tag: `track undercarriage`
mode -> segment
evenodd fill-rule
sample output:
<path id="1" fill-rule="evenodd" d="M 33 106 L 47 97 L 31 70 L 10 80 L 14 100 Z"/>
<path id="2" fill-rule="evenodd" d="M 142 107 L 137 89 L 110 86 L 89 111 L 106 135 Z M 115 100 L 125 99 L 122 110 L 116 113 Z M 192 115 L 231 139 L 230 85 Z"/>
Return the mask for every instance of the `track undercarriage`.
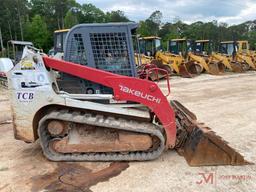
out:
<path id="1" fill-rule="evenodd" d="M 72 109 L 72 110 L 55 109 L 51 111 L 40 120 L 38 132 L 44 153 L 49 159 L 56 161 L 135 161 L 150 160 L 158 158 L 166 148 L 165 145 L 165 135 L 163 127 L 155 122 L 149 122 L 141 120 L 131 120 L 127 117 L 117 117 L 113 115 L 104 114 L 100 115 L 99 112 L 86 112 Z M 185 157 L 189 165 L 193 166 L 216 165 L 238 165 L 249 164 L 240 154 L 233 149 L 223 140 L 218 136 L 209 128 L 204 126 L 196 121 L 196 116 L 183 106 L 176 101 L 171 101 L 171 105 L 174 109 L 176 114 L 177 134 L 176 144 L 175 148 L 179 154 Z"/>

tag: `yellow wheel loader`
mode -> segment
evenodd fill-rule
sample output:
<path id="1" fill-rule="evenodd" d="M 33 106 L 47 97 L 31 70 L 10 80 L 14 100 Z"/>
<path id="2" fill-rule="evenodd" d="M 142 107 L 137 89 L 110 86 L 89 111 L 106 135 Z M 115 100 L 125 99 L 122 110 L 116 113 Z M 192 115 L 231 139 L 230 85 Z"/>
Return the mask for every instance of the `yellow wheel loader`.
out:
<path id="1" fill-rule="evenodd" d="M 238 46 L 238 55 L 246 56 L 246 62 L 248 62 L 248 64 L 249 64 L 251 68 L 255 70 L 256 68 L 256 56 L 255 52 L 251 51 L 249 47 L 249 42 L 244 40 L 240 40 L 236 41 L 236 42 Z"/>
<path id="2" fill-rule="evenodd" d="M 161 41 L 161 37 L 151 36 L 149 37 L 143 37 L 139 38 L 139 47 L 141 51 L 140 52 L 146 56 L 150 56 L 154 58 L 151 62 L 151 63 L 156 65 L 157 67 L 162 68 L 166 70 L 171 74 L 175 73 L 183 77 L 192 77 L 197 74 L 198 74 L 196 70 L 191 68 L 194 66 L 190 65 L 192 67 L 188 68 L 184 67 L 185 60 L 182 56 L 182 55 L 170 53 L 171 52 L 166 52 L 162 51 Z"/>
<path id="3" fill-rule="evenodd" d="M 241 63 L 239 64 L 242 65 L 243 70 L 246 71 L 250 69 L 253 70 L 255 70 L 256 68 L 252 58 L 249 54 L 249 50 L 243 46 L 247 45 L 242 42 L 244 41 L 224 41 L 220 43 L 220 52 L 225 54 L 228 55 L 229 60 L 233 61 L 237 63 Z"/>
<path id="4" fill-rule="evenodd" d="M 135 53 L 134 56 L 135 54 L 135 62 L 137 66 L 148 64 L 152 63 L 151 62 L 154 58 L 150 56 L 147 56 L 143 54 L 139 53 Z"/>
<path id="5" fill-rule="evenodd" d="M 177 55 L 183 58 L 182 63 L 180 63 L 178 67 L 180 71 L 188 71 L 193 75 L 199 75 L 203 70 L 203 66 L 201 63 L 193 61 L 188 61 L 187 59 L 188 53 L 189 55 L 192 50 L 193 42 L 190 40 L 184 39 L 172 39 L 168 41 L 168 46 L 167 44 L 168 49 L 168 53 L 169 52 L 174 55 Z"/>
<path id="6" fill-rule="evenodd" d="M 219 75 L 224 73 L 225 71 L 225 66 L 222 62 L 215 59 L 216 58 L 211 57 L 212 49 L 212 42 L 209 40 L 196 40 L 195 42 L 194 40 L 193 50 L 188 53 L 188 61 L 192 61 L 201 65 L 206 72 L 213 75 Z"/>
<path id="7" fill-rule="evenodd" d="M 225 65 L 228 70 L 234 72 L 239 72 L 237 73 L 243 72 L 249 69 L 249 65 L 245 62 L 238 61 L 236 56 L 238 47 L 237 48 L 237 44 L 232 41 L 222 41 L 224 42 L 220 42 L 219 49 L 219 51 L 218 52 L 214 52 L 212 53 L 212 57 L 220 61 Z"/>

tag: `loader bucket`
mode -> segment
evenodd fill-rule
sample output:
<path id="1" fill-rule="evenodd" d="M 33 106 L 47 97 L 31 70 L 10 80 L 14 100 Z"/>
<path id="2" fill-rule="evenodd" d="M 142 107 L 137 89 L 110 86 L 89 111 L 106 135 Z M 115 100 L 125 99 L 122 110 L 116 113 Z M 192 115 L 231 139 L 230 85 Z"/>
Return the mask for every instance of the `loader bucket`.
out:
<path id="1" fill-rule="evenodd" d="M 210 62 L 208 65 L 209 69 L 209 73 L 213 75 L 219 75 L 225 72 L 225 65 L 220 61 L 218 62 Z"/>
<path id="2" fill-rule="evenodd" d="M 250 66 L 246 63 L 242 64 L 244 63 L 235 62 L 234 60 L 234 62 L 230 62 L 231 68 L 232 66 L 232 71 L 236 72 L 237 73 L 241 73 L 246 71 L 249 70 Z"/>
<path id="3" fill-rule="evenodd" d="M 244 62 L 241 63 L 241 64 L 244 71 L 246 71 L 250 70 L 250 65 L 248 63 Z"/>
<path id="4" fill-rule="evenodd" d="M 210 128 L 206 127 L 201 124 L 197 123 L 196 116 L 187 109 L 177 101 L 171 101 L 171 104 L 174 109 L 176 114 L 177 130 L 177 136 L 176 149 L 179 154 L 185 157 L 186 161 L 191 166 L 203 166 L 226 165 L 243 165 L 252 164 L 244 159 L 244 157 L 228 145 L 228 143 L 214 133 Z"/>
<path id="5" fill-rule="evenodd" d="M 179 73 L 182 77 L 186 78 L 190 78 L 200 74 L 203 70 L 203 68 L 199 65 L 193 62 L 194 61 L 188 61 L 190 62 L 182 63 L 179 67 Z"/>
<path id="6" fill-rule="evenodd" d="M 249 70 L 244 67 L 243 66 L 241 63 L 237 62 L 230 62 L 231 68 L 232 66 L 232 71 L 234 72 L 241 73 L 247 70 Z"/>
<path id="7" fill-rule="evenodd" d="M 143 79 L 147 78 L 152 81 L 157 81 L 161 79 L 166 77 L 168 73 L 168 71 L 162 70 L 157 70 L 158 67 L 154 64 L 150 63 L 151 64 L 144 64 L 140 66 L 137 68 L 138 74 L 141 79 Z"/>

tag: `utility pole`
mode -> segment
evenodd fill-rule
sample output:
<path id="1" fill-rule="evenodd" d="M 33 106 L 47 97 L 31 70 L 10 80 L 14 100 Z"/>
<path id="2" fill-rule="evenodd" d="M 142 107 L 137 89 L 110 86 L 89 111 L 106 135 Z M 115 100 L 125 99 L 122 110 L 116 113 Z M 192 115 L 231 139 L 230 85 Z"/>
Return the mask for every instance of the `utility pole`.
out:
<path id="1" fill-rule="evenodd" d="M 19 0 L 17 2 L 17 9 L 19 21 L 20 29 L 21 36 L 21 40 L 24 41 L 23 34 L 22 20 L 21 19 L 20 7 L 19 2 L 20 4 Z"/>
<path id="2" fill-rule="evenodd" d="M 1 29 L 0 27 L 0 43 L 1 49 L 2 55 L 4 51 L 3 42 Z"/>

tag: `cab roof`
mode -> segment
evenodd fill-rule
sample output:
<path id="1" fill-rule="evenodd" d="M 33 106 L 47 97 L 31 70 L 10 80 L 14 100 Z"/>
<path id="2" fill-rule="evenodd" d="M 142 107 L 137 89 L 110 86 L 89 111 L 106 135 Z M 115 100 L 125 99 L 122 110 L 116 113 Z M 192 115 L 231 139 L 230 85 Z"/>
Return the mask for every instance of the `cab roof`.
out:
<path id="1" fill-rule="evenodd" d="M 210 40 L 196 40 L 195 43 L 199 43 L 210 42 Z"/>
<path id="2" fill-rule="evenodd" d="M 182 38 L 180 39 L 172 39 L 169 41 L 186 41 L 188 39 Z"/>
<path id="3" fill-rule="evenodd" d="M 233 41 L 223 41 L 219 43 L 223 44 L 230 44 L 235 42 Z"/>
<path id="4" fill-rule="evenodd" d="M 161 38 L 157 36 L 148 36 L 146 37 L 141 37 L 138 39 L 142 39 L 149 40 L 157 39 L 161 40 Z"/>
<path id="5" fill-rule="evenodd" d="M 28 41 L 19 41 L 15 40 L 14 40 L 7 41 L 13 45 L 26 45 L 33 46 L 33 43 Z"/>
<path id="6" fill-rule="evenodd" d="M 54 33 L 56 33 L 67 32 L 71 29 L 62 29 L 58 30 L 55 30 Z"/>

